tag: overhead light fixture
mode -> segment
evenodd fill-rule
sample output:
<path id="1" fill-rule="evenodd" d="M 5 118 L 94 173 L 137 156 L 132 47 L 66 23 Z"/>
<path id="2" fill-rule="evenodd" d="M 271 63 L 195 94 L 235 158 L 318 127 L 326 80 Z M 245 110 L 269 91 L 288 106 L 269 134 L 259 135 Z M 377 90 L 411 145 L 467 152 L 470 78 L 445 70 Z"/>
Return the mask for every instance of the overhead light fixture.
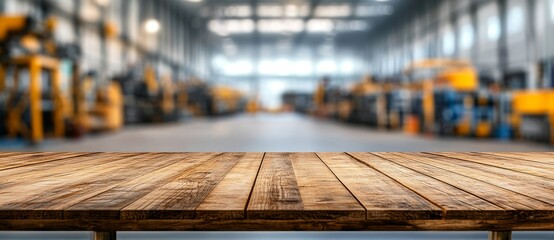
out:
<path id="1" fill-rule="evenodd" d="M 99 5 L 104 7 L 109 5 L 110 4 L 110 0 L 96 0 L 96 3 Z"/>
<path id="2" fill-rule="evenodd" d="M 226 36 L 229 34 L 240 34 L 249 33 L 255 30 L 255 26 L 254 22 L 250 19 L 243 19 L 241 20 L 211 20 L 208 24 L 209 30 L 221 36 Z"/>
<path id="3" fill-rule="evenodd" d="M 258 16 L 267 17 L 279 17 L 283 16 L 283 7 L 278 5 L 260 5 L 259 7 L 258 5 L 257 12 Z"/>
<path id="4" fill-rule="evenodd" d="M 202 2 L 202 0 L 187 0 L 185 1 L 192 2 L 196 2 L 194 3 Z"/>
<path id="5" fill-rule="evenodd" d="M 329 32 L 333 31 L 334 27 L 333 21 L 332 21 L 328 19 L 311 19 L 313 20 L 309 20 L 306 27 L 307 31 L 312 32 Z"/>
<path id="6" fill-rule="evenodd" d="M 342 4 L 336 4 L 332 5 L 323 5 L 316 8 L 315 12 L 315 16 L 318 17 L 346 17 L 350 15 L 351 14 L 351 10 L 350 5 Z"/>
<path id="7" fill-rule="evenodd" d="M 252 15 L 252 9 L 247 5 L 230 5 L 232 6 L 225 7 L 223 10 L 223 15 L 227 17 L 248 17 Z"/>
<path id="8" fill-rule="evenodd" d="M 297 19 L 287 19 L 283 20 L 273 19 L 265 19 L 258 21 L 257 27 L 259 32 L 270 33 L 279 33 L 296 32 L 300 32 L 304 30 L 304 21 Z"/>
<path id="9" fill-rule="evenodd" d="M 153 34 L 159 32 L 159 31 L 161 27 L 159 21 L 155 19 L 149 19 L 145 21 L 144 26 L 144 30 L 148 33 Z"/>

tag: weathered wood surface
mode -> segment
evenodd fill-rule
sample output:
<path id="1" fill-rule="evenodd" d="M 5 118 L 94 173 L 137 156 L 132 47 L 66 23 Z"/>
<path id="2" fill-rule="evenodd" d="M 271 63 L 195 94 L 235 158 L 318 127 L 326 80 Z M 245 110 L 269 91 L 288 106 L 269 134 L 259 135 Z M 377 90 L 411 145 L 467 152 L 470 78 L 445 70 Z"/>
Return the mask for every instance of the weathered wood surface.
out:
<path id="1" fill-rule="evenodd" d="M 90 230 L 106 232 L 120 230 L 485 230 L 498 231 L 521 230 L 554 230 L 554 153 L 0 153 L 0 230 Z"/>

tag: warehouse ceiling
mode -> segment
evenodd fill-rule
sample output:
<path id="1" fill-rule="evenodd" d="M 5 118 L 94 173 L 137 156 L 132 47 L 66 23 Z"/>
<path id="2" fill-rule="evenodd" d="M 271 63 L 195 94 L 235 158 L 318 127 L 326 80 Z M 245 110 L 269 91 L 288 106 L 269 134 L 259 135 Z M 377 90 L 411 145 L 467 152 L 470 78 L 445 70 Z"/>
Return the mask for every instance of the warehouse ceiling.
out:
<path id="1" fill-rule="evenodd" d="M 205 20 L 208 30 L 216 35 L 223 37 L 230 37 L 238 39 L 250 37 L 257 34 L 261 38 L 274 38 L 278 36 L 286 36 L 297 35 L 297 40 L 308 40 L 312 37 L 319 38 L 323 35 L 363 34 L 367 33 L 389 19 L 395 18 L 407 6 L 422 1 L 397 0 L 265 0 L 175 0 L 182 4 L 188 11 Z"/>
<path id="2" fill-rule="evenodd" d="M 214 54 L 213 64 L 225 75 L 247 75 L 255 71 L 283 75 L 292 63 L 312 67 L 306 69 L 333 68 L 328 60 L 340 55 L 348 62 L 360 62 L 362 52 L 368 41 L 372 41 L 372 37 L 377 36 L 385 29 L 389 29 L 414 11 L 414 7 L 420 7 L 435 0 L 277 0 L 176 0 L 190 13 L 200 19 L 210 34 L 209 43 Z M 323 63 L 311 58 L 326 59 Z M 280 68 L 275 66 L 289 66 Z"/>

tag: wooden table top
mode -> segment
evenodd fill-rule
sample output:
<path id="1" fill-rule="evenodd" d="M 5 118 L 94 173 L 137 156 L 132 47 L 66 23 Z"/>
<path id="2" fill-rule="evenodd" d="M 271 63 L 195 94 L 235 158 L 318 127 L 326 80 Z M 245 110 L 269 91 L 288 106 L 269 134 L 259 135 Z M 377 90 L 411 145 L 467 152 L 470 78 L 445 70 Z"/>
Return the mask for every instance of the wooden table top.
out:
<path id="1" fill-rule="evenodd" d="M 93 230 L 97 231 L 128 230 L 554 230 L 554 153 L 538 153 L 0 153 L 0 230 Z"/>

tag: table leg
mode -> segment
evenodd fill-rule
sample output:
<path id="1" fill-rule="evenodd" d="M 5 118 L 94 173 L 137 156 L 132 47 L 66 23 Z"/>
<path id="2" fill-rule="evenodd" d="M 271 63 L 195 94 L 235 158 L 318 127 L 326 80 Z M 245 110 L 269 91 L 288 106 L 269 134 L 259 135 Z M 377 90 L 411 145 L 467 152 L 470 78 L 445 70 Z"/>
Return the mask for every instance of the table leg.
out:
<path id="1" fill-rule="evenodd" d="M 93 231 L 91 235 L 91 240 L 116 240 L 116 233 L 115 231 L 111 232 L 101 232 Z"/>
<path id="2" fill-rule="evenodd" d="M 510 240 L 512 239 L 512 235 L 511 231 L 490 231 L 489 234 L 489 240 Z"/>

